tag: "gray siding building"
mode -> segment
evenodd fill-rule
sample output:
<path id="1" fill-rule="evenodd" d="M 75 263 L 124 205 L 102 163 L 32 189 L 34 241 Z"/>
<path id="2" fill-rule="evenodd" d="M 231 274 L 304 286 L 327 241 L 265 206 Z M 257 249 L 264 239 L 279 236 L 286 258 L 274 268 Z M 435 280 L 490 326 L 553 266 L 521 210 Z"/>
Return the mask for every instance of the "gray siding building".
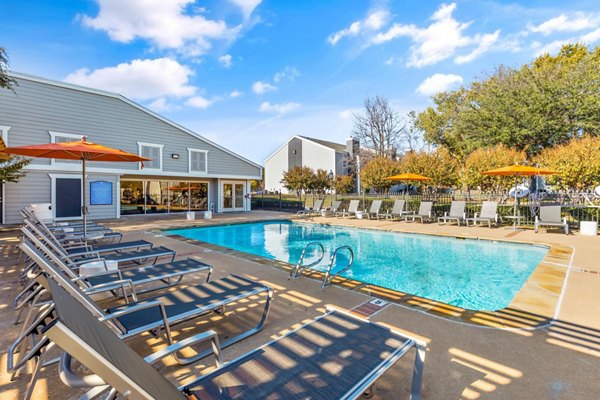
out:
<path id="1" fill-rule="evenodd" d="M 265 172 L 265 189 L 271 191 L 276 191 L 284 193 L 288 192 L 281 182 L 284 172 L 295 167 L 303 166 L 307 166 L 315 170 L 320 169 L 333 172 L 335 176 L 347 175 L 349 172 L 344 164 L 347 157 L 352 157 L 358 152 L 359 148 L 358 142 L 350 138 L 345 145 L 319 139 L 296 135 L 291 138 L 266 159 L 264 164 Z"/>
<path id="2" fill-rule="evenodd" d="M 79 140 L 83 134 L 89 141 L 151 158 L 142 169 L 139 163 L 87 162 L 87 188 L 89 215 L 91 219 L 118 218 L 122 215 L 164 213 L 212 210 L 216 212 L 250 211 L 250 202 L 246 195 L 250 192 L 250 180 L 261 179 L 261 166 L 250 161 L 147 109 L 120 95 L 22 74 L 10 73 L 17 83 L 13 91 L 0 88 L 0 134 L 7 146 L 16 146 Z M 67 205 L 73 203 L 73 198 L 81 198 L 81 162 L 53 159 L 34 159 L 27 168 L 27 175 L 16 184 L 6 183 L 2 188 L 2 223 L 10 224 L 20 222 L 19 210 L 30 203 L 52 203 L 53 216 L 57 219 L 80 218 L 80 211 Z"/>

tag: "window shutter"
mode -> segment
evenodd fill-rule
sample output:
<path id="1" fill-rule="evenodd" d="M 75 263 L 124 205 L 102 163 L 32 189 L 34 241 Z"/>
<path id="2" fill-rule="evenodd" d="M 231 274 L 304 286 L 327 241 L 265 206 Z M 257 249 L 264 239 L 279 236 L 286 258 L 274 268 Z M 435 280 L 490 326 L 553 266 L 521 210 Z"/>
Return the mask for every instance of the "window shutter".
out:
<path id="1" fill-rule="evenodd" d="M 202 152 L 198 152 L 198 171 L 203 172 L 207 172 L 206 169 L 206 155 L 207 153 Z"/>

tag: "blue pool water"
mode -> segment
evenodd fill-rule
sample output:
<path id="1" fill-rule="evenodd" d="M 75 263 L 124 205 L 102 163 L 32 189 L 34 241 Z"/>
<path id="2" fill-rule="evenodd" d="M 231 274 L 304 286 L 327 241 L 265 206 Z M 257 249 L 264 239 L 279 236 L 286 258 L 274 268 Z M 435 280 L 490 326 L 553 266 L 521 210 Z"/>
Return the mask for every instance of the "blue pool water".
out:
<path id="1" fill-rule="evenodd" d="M 306 244 L 315 241 L 323 243 L 327 254 L 320 269 L 325 268 L 333 249 L 348 244 L 354 251 L 356 257 L 352 268 L 342 275 L 349 278 L 412 294 L 465 308 L 477 310 L 496 310 L 507 306 L 548 251 L 545 247 L 479 240 L 465 240 L 425 235 L 382 232 L 371 230 L 284 221 L 265 222 L 173 230 L 166 232 L 252 254 L 296 265 Z M 346 265 L 341 257 L 339 267 Z M 315 250 L 312 255 L 313 260 L 317 255 Z"/>

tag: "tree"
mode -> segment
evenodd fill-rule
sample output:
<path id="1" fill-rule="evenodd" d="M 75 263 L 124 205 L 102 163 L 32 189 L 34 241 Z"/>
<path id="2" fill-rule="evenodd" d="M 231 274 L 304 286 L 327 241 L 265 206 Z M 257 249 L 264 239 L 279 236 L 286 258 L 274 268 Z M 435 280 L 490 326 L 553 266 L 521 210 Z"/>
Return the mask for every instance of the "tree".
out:
<path id="1" fill-rule="evenodd" d="M 388 158 L 381 156 L 370 161 L 360 172 L 362 188 L 372 188 L 379 193 L 384 193 L 388 191 L 390 187 L 396 183 L 385 178 L 397 174 L 399 171 L 399 167 L 398 162 L 393 161 Z"/>
<path id="2" fill-rule="evenodd" d="M 337 176 L 334 181 L 333 186 L 334 190 L 339 194 L 346 194 L 354 192 L 354 178 L 351 176 Z"/>
<path id="3" fill-rule="evenodd" d="M 365 111 L 365 115 L 354 114 L 355 122 L 353 132 L 353 137 L 359 140 L 362 146 L 372 151 L 376 157 L 384 157 L 393 158 L 394 153 L 400 142 L 405 129 L 402 119 L 397 112 L 392 109 L 387 99 L 379 95 L 374 98 L 367 97 L 364 102 Z"/>
<path id="4" fill-rule="evenodd" d="M 482 172 L 493 169 L 524 162 L 526 157 L 524 152 L 509 148 L 501 144 L 493 147 L 484 148 L 473 151 L 467 158 L 465 162 L 465 167 L 461 177 L 462 187 L 468 190 L 479 188 L 485 191 L 498 191 L 502 189 L 506 189 L 514 185 L 514 177 L 493 176 L 483 175 Z"/>
<path id="5" fill-rule="evenodd" d="M 314 173 L 311 182 L 308 188 L 319 193 L 323 193 L 327 190 L 331 189 L 331 180 L 328 171 L 321 169 L 317 169 Z"/>
<path id="6" fill-rule="evenodd" d="M 431 152 L 420 151 L 407 153 L 400 161 L 400 167 L 403 172 L 409 172 L 423 175 L 433 179 L 426 184 L 438 187 L 455 187 L 459 181 L 459 176 L 460 164 L 452 157 L 446 149 L 441 148 Z"/>
<path id="7" fill-rule="evenodd" d="M 20 157 L 10 156 L 4 154 L 0 154 L 0 183 L 11 182 L 16 182 L 27 173 L 21 170 L 30 163 L 30 159 L 24 159 Z M 8 58 L 4 48 L 0 46 L 0 88 L 12 90 L 13 85 L 16 85 L 16 81 L 7 74 Z M 4 142 L 0 137 L 0 150 L 6 147 Z"/>
<path id="8" fill-rule="evenodd" d="M 548 176 L 547 181 L 551 184 L 558 185 L 564 189 L 586 190 L 594 186 L 600 185 L 600 136 L 595 137 L 587 135 L 582 138 L 571 140 L 569 143 L 544 150 L 536 159 L 539 164 L 549 168 L 560 172 L 560 175 Z"/>
<path id="9" fill-rule="evenodd" d="M 302 193 L 304 193 L 306 199 L 306 194 L 311 187 L 313 180 L 314 174 L 314 170 L 309 167 L 302 167 L 298 166 L 291 169 L 283 173 L 283 178 L 281 182 L 286 189 L 294 191 L 297 195 L 299 199 L 302 199 Z"/>

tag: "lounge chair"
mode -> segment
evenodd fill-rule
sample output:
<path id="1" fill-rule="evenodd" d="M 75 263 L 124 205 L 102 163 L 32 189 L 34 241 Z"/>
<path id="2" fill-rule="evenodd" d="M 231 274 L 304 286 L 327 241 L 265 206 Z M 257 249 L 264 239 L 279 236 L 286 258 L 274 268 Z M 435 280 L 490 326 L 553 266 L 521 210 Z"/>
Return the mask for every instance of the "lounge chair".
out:
<path id="1" fill-rule="evenodd" d="M 112 390 L 112 395 L 127 393 L 129 399 L 167 400 L 202 399 L 355 399 L 370 391 L 373 383 L 411 349 L 417 349 L 412 376 L 411 399 L 418 400 L 420 395 L 425 354 L 425 343 L 349 313 L 328 309 L 327 313 L 278 338 L 223 365 L 218 335 L 213 331 L 206 331 L 169 346 L 143 358 L 124 343 L 77 302 L 61 287 L 51 281 L 51 289 L 58 319 L 44 332 L 46 336 L 65 352 L 61 357 L 61 379 L 69 386 L 75 386 L 83 380 L 71 367 L 73 357 L 98 376 L 86 376 L 88 382 L 95 382 L 96 390 Z M 211 343 L 217 369 L 192 381 L 184 386 L 177 387 L 151 366 L 169 356 L 204 342 Z"/>
<path id="2" fill-rule="evenodd" d="M 568 235 L 569 229 L 566 217 L 561 218 L 561 206 L 541 206 L 540 208 L 539 217 L 535 216 L 534 226 L 534 230 L 536 234 L 540 226 L 559 227 L 563 228 L 565 234 Z"/>
<path id="3" fill-rule="evenodd" d="M 404 216 L 406 222 L 410 217 L 413 223 L 418 218 L 422 224 L 426 220 L 432 220 L 432 212 L 433 202 L 425 201 L 421 201 L 418 212 L 415 214 Z"/>
<path id="4" fill-rule="evenodd" d="M 400 219 L 401 218 L 407 215 L 414 214 L 414 211 L 406 211 L 404 210 L 406 202 L 405 200 L 395 200 L 393 206 L 392 210 L 385 214 L 386 219 L 390 219 L 392 220 L 396 218 Z"/>
<path id="5" fill-rule="evenodd" d="M 46 275 L 47 279 L 41 274 L 37 276 L 41 283 L 50 285 L 55 281 L 95 317 L 109 324 L 112 330 L 123 339 L 149 331 L 156 333 L 164 330 L 169 344 L 173 343 L 171 333 L 171 326 L 200 317 L 212 312 L 222 312 L 226 305 L 265 293 L 267 295 L 262 316 L 256 326 L 226 340 L 221 344 L 224 348 L 260 331 L 266 321 L 274 291 L 269 287 L 244 277 L 232 275 L 214 281 L 196 285 L 129 303 L 103 309 L 73 282 L 55 265 L 52 257 L 43 253 L 26 239 L 20 245 L 21 249 L 36 262 Z M 185 364 L 205 357 L 209 352 L 201 352 L 195 356 L 180 360 Z"/>
<path id="6" fill-rule="evenodd" d="M 498 218 L 497 209 L 498 203 L 494 201 L 484 201 L 480 213 L 476 213 L 474 217 L 466 219 L 466 225 L 469 226 L 469 221 L 473 222 L 473 226 L 478 222 L 487 222 L 489 227 L 491 228 L 492 221 L 496 227 L 497 226 L 499 217 Z"/>
<path id="7" fill-rule="evenodd" d="M 456 221 L 458 225 L 461 225 L 461 222 L 466 220 L 466 215 L 465 211 L 466 203 L 465 201 L 452 201 L 450 210 L 449 212 L 445 212 L 443 217 L 438 217 L 438 223 L 446 223 L 449 221 Z"/>
<path id="8" fill-rule="evenodd" d="M 382 200 L 373 200 L 369 209 L 366 214 L 368 218 L 368 219 L 375 218 L 379 220 L 381 206 L 382 204 Z"/>
<path id="9" fill-rule="evenodd" d="M 350 217 L 355 216 L 358 211 L 359 204 L 360 200 L 351 200 L 349 204 L 348 210 L 344 210 L 336 212 L 335 215 L 337 217 Z"/>
<path id="10" fill-rule="evenodd" d="M 339 201 L 334 201 L 329 209 L 326 210 L 325 215 L 326 216 L 335 216 L 336 212 L 337 213 L 340 206 L 342 202 L 338 200 Z"/>
<path id="11" fill-rule="evenodd" d="M 297 215 L 298 217 L 309 216 L 319 215 L 321 213 L 324 200 L 320 199 L 319 199 L 314 202 L 312 209 L 310 208 L 300 211 L 298 211 Z"/>

